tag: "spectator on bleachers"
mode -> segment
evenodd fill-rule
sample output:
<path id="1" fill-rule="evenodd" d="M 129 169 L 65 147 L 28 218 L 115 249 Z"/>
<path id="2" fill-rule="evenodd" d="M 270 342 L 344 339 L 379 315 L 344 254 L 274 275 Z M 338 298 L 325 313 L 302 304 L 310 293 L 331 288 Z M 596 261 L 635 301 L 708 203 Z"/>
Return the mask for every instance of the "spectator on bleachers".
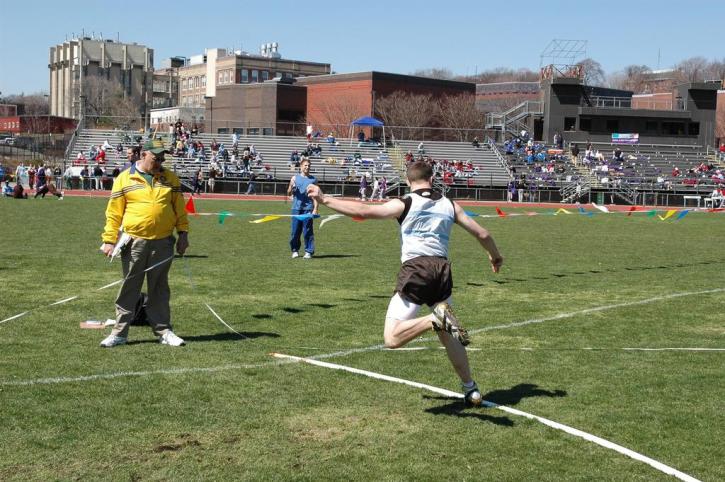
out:
<path id="1" fill-rule="evenodd" d="M 98 147 L 95 145 L 91 145 L 91 147 L 89 149 L 87 157 L 88 159 L 95 160 L 98 153 Z"/>
<path id="2" fill-rule="evenodd" d="M 211 147 L 212 155 L 216 154 L 218 152 L 219 146 L 219 142 L 218 144 L 215 138 L 212 139 Z"/>
<path id="3" fill-rule="evenodd" d="M 370 198 L 371 200 L 375 200 L 379 195 L 380 185 L 379 180 L 378 178 L 374 176 L 373 179 L 373 185 L 372 192 Z"/>
<path id="4" fill-rule="evenodd" d="M 417 149 L 417 153 L 420 154 L 425 154 L 425 147 L 423 142 L 421 141 L 418 145 Z"/>
<path id="5" fill-rule="evenodd" d="M 358 142 L 365 142 L 365 135 L 363 131 L 361 130 L 360 130 L 357 135 L 357 138 Z"/>
<path id="6" fill-rule="evenodd" d="M 288 167 L 292 170 L 299 168 L 300 160 L 300 156 L 297 150 L 295 150 L 290 154 L 290 158 L 288 163 Z"/>
<path id="7" fill-rule="evenodd" d="M 379 198 L 380 200 L 384 200 L 386 196 L 387 186 L 387 180 L 385 176 L 382 176 L 379 181 Z"/>
<path id="8" fill-rule="evenodd" d="M 235 149 L 238 147 L 238 143 L 239 137 L 238 133 L 234 132 L 232 135 L 232 148 Z"/>
<path id="9" fill-rule="evenodd" d="M 113 150 L 113 146 L 111 145 L 107 139 L 106 139 L 101 147 L 102 150 L 105 151 L 109 150 Z"/>
<path id="10" fill-rule="evenodd" d="M 675 166 L 672 171 L 671 176 L 674 177 L 679 177 L 681 173 L 679 167 Z"/>
<path id="11" fill-rule="evenodd" d="M 250 172 L 247 190 L 246 190 L 245 194 L 249 195 L 256 194 L 255 183 L 256 179 L 256 175 L 254 172 Z"/>
<path id="12" fill-rule="evenodd" d="M 335 136 L 333 132 L 330 132 L 327 137 L 326 139 L 327 143 L 331 145 L 335 145 L 336 141 L 336 140 Z"/>
<path id="13" fill-rule="evenodd" d="M 75 165 L 85 164 L 87 160 L 85 156 L 82 152 L 79 151 L 77 156 L 74 162 Z"/>
<path id="14" fill-rule="evenodd" d="M 623 154 L 621 149 L 617 146 L 613 152 L 613 160 L 617 161 L 618 162 L 623 162 L 624 160 Z"/>
<path id="15" fill-rule="evenodd" d="M 123 144 L 119 142 L 116 147 L 117 156 L 120 158 L 122 154 L 123 150 Z"/>
<path id="16" fill-rule="evenodd" d="M 104 169 L 102 168 L 100 164 L 96 164 L 93 171 L 93 182 L 95 190 L 99 190 L 103 189 L 102 182 L 102 178 L 105 173 Z"/>
<path id="17" fill-rule="evenodd" d="M 207 182 L 208 192 L 213 193 L 215 188 L 215 181 L 217 174 L 217 170 L 216 172 L 215 166 L 210 165 L 210 167 L 208 173 L 208 178 Z"/>
<path id="18" fill-rule="evenodd" d="M 368 185 L 367 180 L 367 178 L 365 174 L 360 175 L 359 187 L 360 199 L 363 201 L 367 200 L 366 199 L 366 193 Z"/>
<path id="19" fill-rule="evenodd" d="M 578 157 L 580 152 L 579 148 L 576 143 L 572 143 L 571 146 L 571 159 L 574 165 L 578 165 Z"/>
<path id="20" fill-rule="evenodd" d="M 202 169 L 198 168 L 193 176 L 193 187 L 192 196 L 201 194 L 201 190 L 203 182 L 203 176 Z"/>
<path id="21" fill-rule="evenodd" d="M 478 148 L 480 147 L 480 143 L 478 138 L 477 136 L 473 138 L 472 145 L 474 148 Z"/>
<path id="22" fill-rule="evenodd" d="M 721 187 L 716 186 L 711 194 L 712 204 L 712 208 L 721 208 L 725 202 L 725 196 Z"/>
<path id="23" fill-rule="evenodd" d="M 98 163 L 103 165 L 106 161 L 106 151 L 100 148 L 97 152 L 96 157 L 93 159 Z"/>

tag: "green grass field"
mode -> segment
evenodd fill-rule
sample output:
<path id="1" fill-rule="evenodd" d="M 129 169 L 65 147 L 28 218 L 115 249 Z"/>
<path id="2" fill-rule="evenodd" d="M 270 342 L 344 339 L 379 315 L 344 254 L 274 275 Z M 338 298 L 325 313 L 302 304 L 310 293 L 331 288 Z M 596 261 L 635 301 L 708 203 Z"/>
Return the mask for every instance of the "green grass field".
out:
<path id="1" fill-rule="evenodd" d="M 302 363 L 279 363 L 269 352 L 311 357 L 351 351 L 324 360 L 456 391 L 461 387 L 432 334 L 408 346 L 426 350 L 380 350 L 384 316 L 399 265 L 397 222 L 336 220 L 317 230 L 317 257 L 312 260 L 289 259 L 287 220 L 250 225 L 249 218 L 229 218 L 221 226 L 216 216 L 192 217 L 188 266 L 195 285 L 190 284 L 184 260 L 176 259 L 170 275 L 174 329 L 189 343 L 180 349 L 159 345 L 148 328 L 132 327 L 129 345 L 106 350 L 97 345 L 109 330 L 80 330 L 79 321 L 112 318 L 116 288 L 96 289 L 120 278 L 120 262 L 109 263 L 98 253 L 106 200 L 77 198 L 20 201 L 0 200 L 0 320 L 36 307 L 31 313 L 0 325 L 0 480 L 584 480 L 666 480 L 670 477 L 641 462 L 533 421 L 492 408 L 464 409 L 460 401 L 420 389 Z M 692 213 L 682 220 L 661 222 L 639 215 L 545 216 L 479 220 L 492 232 L 506 260 L 500 275 L 493 275 L 478 244 L 457 227 L 451 242 L 457 313 L 474 335 L 468 356 L 485 399 L 563 423 L 621 445 L 703 480 L 725 480 L 725 351 L 631 351 L 622 348 L 725 348 L 724 293 L 722 283 L 724 215 Z M 197 201 L 197 210 L 284 213 L 288 207 L 279 202 Z M 229 331 L 203 305 L 207 303 L 246 340 Z M 51 302 L 78 295 L 79 299 L 49 308 Z M 468 210 L 493 214 L 492 206 Z M 505 325 L 539 319 L 540 323 Z"/>

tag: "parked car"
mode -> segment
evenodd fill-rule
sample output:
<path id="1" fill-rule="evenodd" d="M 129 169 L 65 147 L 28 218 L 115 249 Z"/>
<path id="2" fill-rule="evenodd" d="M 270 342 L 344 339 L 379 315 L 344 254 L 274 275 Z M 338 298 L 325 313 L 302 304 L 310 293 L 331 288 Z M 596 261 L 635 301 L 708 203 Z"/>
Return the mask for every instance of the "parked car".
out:
<path id="1" fill-rule="evenodd" d="M 15 139 L 12 137 L 8 137 L 4 139 L 2 139 L 2 143 L 5 145 L 13 146 L 15 143 Z"/>

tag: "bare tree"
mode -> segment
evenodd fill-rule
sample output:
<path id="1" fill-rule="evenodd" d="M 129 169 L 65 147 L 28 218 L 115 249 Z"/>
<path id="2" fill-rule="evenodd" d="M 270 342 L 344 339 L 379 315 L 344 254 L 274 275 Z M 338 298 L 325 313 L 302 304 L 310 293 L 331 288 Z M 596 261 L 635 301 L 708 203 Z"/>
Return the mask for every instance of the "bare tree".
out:
<path id="1" fill-rule="evenodd" d="M 583 75 L 583 80 L 585 85 L 602 86 L 605 84 L 605 73 L 600 63 L 590 58 L 586 58 L 576 64 L 582 67 Z"/>
<path id="2" fill-rule="evenodd" d="M 470 82 L 481 83 L 515 82 L 535 82 L 539 80 L 539 73 L 525 68 L 516 70 L 514 69 L 503 67 L 498 67 L 498 68 L 482 71 L 476 75 L 464 77 L 462 79 Z"/>
<path id="3" fill-rule="evenodd" d="M 706 80 L 718 80 L 725 81 L 725 58 L 721 59 L 723 60 L 718 61 L 716 60 L 711 62 L 706 69 Z"/>
<path id="4" fill-rule="evenodd" d="M 446 68 L 428 68 L 426 69 L 419 69 L 411 73 L 411 75 L 430 78 L 447 80 L 451 80 L 455 78 L 454 74 L 450 69 Z"/>
<path id="5" fill-rule="evenodd" d="M 709 66 L 708 61 L 702 57 L 691 57 L 693 58 L 685 59 L 676 65 L 676 69 L 680 71 L 682 76 L 682 80 L 689 82 L 695 82 L 704 80 L 704 77 Z"/>
<path id="6" fill-rule="evenodd" d="M 651 71 L 649 67 L 645 65 L 628 65 L 623 71 L 614 73 L 609 76 L 608 81 L 609 86 L 613 88 L 628 90 L 632 91 L 635 93 L 641 93 L 645 89 L 646 81 L 646 75 Z"/>
<path id="7" fill-rule="evenodd" d="M 351 99 L 344 101 L 338 98 L 328 100 L 326 97 L 320 104 L 319 114 L 322 122 L 331 129 L 336 131 L 339 134 L 347 134 L 347 130 L 353 120 L 361 116 L 366 114 L 367 110 L 365 106 L 360 105 Z M 316 126 L 319 128 L 323 126 Z"/>
<path id="8" fill-rule="evenodd" d="M 441 127 L 453 129 L 460 141 L 468 141 L 473 139 L 475 130 L 483 128 L 484 120 L 484 114 L 475 107 L 475 94 L 465 93 L 457 95 L 444 97 L 439 100 L 439 115 Z"/>
<path id="9" fill-rule="evenodd" d="M 120 84 L 98 76 L 89 76 L 86 80 L 84 85 L 85 107 L 85 116 L 91 120 L 96 126 L 101 125 L 115 127 L 127 128 L 138 121 L 142 121 L 140 112 L 137 105 L 132 98 L 128 97 Z"/>
<path id="10" fill-rule="evenodd" d="M 439 114 L 439 105 L 432 95 L 417 95 L 399 91 L 376 100 L 375 110 L 387 126 L 392 126 L 391 133 L 400 139 L 405 138 L 413 139 L 420 138 L 425 128 L 433 125 Z"/>

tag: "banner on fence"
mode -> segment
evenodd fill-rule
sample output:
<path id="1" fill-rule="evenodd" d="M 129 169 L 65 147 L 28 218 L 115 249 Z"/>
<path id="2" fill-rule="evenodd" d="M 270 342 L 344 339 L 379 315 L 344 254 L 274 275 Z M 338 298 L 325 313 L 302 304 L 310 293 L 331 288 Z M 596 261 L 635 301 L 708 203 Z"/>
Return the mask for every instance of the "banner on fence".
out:
<path id="1" fill-rule="evenodd" d="M 639 144 L 639 133 L 611 133 L 611 142 L 614 144 Z"/>

